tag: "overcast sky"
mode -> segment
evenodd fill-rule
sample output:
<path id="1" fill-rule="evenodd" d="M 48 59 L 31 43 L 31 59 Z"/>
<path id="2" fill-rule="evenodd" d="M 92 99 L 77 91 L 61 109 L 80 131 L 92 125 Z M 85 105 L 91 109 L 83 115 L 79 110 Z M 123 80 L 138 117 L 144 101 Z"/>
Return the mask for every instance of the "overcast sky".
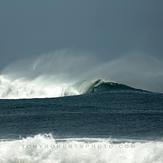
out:
<path id="1" fill-rule="evenodd" d="M 51 51 L 63 49 L 73 49 L 84 52 L 106 62 L 116 58 L 121 58 L 126 55 L 145 55 L 163 62 L 163 0 L 0 0 L 0 69 L 2 69 L 14 61 L 20 59 L 28 57 L 37 56 Z M 161 73 L 161 79 L 158 80 L 163 83 Z M 152 64 L 153 68 L 158 65 Z M 159 88 L 163 89 L 161 84 Z"/>

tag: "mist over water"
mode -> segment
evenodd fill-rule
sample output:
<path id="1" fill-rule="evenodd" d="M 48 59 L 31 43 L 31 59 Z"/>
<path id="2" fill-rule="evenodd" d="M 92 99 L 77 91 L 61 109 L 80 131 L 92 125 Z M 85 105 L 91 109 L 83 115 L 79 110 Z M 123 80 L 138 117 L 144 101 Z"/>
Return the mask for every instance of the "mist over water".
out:
<path id="1" fill-rule="evenodd" d="M 51 53 L 40 55 L 40 57 L 34 58 L 27 58 L 22 60 L 16 61 L 12 64 L 8 66 L 1 72 L 0 79 L 0 98 L 26 98 L 55 97 L 64 96 L 64 91 L 68 89 L 72 85 L 81 80 L 86 79 L 88 75 L 86 75 L 93 67 L 98 65 L 96 58 L 92 58 L 83 56 L 82 53 L 77 52 L 68 50 L 61 50 L 63 51 L 58 51 Z M 70 94 L 80 94 L 76 91 L 71 88 Z M 78 57 L 75 56 L 76 53 L 78 53 Z"/>
<path id="2" fill-rule="evenodd" d="M 139 88 L 155 91 L 162 92 L 163 90 L 163 71 L 162 73 L 163 66 L 159 60 L 150 56 L 144 55 L 126 55 L 120 58 L 103 61 L 96 56 L 89 53 L 72 50 L 60 50 L 41 55 L 38 57 L 28 58 L 16 61 L 6 67 L 1 71 L 0 80 L 0 98 L 24 98 L 55 97 L 64 96 L 64 91 L 76 83 L 82 81 L 90 81 L 101 78 L 109 81 L 113 81 L 118 82 Z M 69 94 L 80 94 L 76 88 L 72 88 Z"/>

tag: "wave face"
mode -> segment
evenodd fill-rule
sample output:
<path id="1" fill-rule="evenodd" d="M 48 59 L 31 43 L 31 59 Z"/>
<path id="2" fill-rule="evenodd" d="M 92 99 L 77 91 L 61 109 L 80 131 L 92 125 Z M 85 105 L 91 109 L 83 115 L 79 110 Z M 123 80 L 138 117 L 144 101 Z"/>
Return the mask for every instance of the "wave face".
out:
<path id="1" fill-rule="evenodd" d="M 54 138 L 50 135 L 37 135 L 33 137 L 29 137 L 25 139 L 8 141 L 0 141 L 0 162 L 7 163 L 17 163 L 21 162 L 26 163 L 82 163 L 125 163 L 163 163 L 163 142 L 158 142 L 160 141 L 155 142 L 149 141 L 144 142 L 139 141 L 135 142 L 115 142 L 110 139 L 72 139 L 58 140 Z"/>
<path id="2" fill-rule="evenodd" d="M 101 79 L 97 79 L 99 80 L 96 80 L 91 84 L 86 88 L 88 89 L 85 89 L 85 93 L 91 93 L 98 92 L 113 91 L 123 91 L 130 90 L 134 91 L 135 90 L 139 90 L 134 88 L 133 88 L 129 86 L 123 84 L 112 82 L 107 82 Z"/>

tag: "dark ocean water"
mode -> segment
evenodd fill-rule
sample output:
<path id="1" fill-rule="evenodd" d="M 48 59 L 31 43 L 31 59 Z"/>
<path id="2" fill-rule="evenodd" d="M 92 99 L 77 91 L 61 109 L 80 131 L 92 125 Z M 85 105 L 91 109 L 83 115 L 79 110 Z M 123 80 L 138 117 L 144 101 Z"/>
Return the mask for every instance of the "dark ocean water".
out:
<path id="1" fill-rule="evenodd" d="M 122 138 L 145 139 L 156 139 L 163 138 L 163 94 L 144 92 L 124 91 L 115 92 L 108 92 L 94 93 L 85 95 L 64 97 L 58 98 L 13 100 L 0 100 L 0 138 L 2 139 L 24 137 L 30 136 L 38 134 L 50 133 L 60 138 L 71 137 L 106 138 L 110 137 L 113 138 Z"/>
<path id="2" fill-rule="evenodd" d="M 129 91 L 110 91 L 94 93 L 77 96 L 62 97 L 58 98 L 9 100 L 0 100 L 0 163 L 163 163 L 163 94 L 138 91 Z"/>

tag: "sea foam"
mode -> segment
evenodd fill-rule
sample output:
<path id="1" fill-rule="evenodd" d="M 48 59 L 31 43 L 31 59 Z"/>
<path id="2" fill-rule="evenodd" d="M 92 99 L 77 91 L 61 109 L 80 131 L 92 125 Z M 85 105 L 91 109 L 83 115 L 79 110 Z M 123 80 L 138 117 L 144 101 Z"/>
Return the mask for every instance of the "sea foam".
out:
<path id="1" fill-rule="evenodd" d="M 69 139 L 59 140 L 50 135 L 37 135 L 33 137 L 28 137 L 20 140 L 2 141 L 0 143 L 0 162 L 3 163 L 163 163 L 163 142 L 159 141 L 138 141 L 134 142 L 126 141 L 121 141 L 113 142 L 112 139 L 77 139 L 73 138 Z"/>

